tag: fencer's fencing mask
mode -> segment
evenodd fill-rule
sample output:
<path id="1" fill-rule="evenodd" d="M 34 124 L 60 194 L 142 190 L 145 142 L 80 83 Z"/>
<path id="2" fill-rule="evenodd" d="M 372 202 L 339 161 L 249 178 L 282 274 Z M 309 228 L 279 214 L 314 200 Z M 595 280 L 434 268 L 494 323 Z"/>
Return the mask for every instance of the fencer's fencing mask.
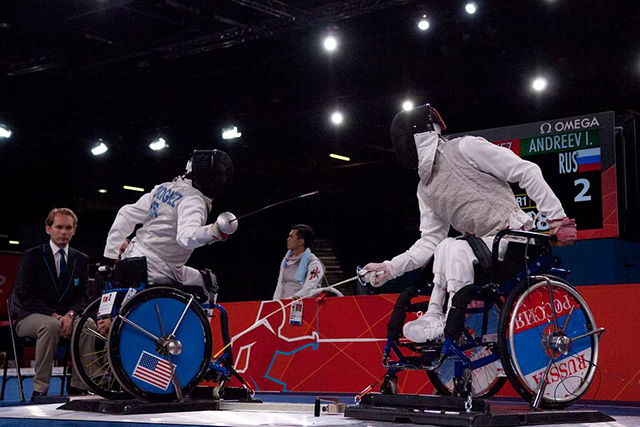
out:
<path id="1" fill-rule="evenodd" d="M 402 111 L 395 116 L 392 122 L 390 131 L 392 144 L 394 152 L 399 162 L 405 167 L 411 169 L 416 169 L 418 166 L 418 159 L 416 147 L 414 139 L 414 135 L 420 133 L 437 130 L 435 125 L 439 125 L 442 131 L 446 131 L 446 125 L 437 111 L 429 104 L 425 104 L 408 111 Z"/>
<path id="2" fill-rule="evenodd" d="M 195 150 L 192 155 L 190 162 L 192 171 L 188 172 L 187 177 L 191 179 L 194 187 L 199 190 L 206 196 L 210 198 L 215 199 L 223 196 L 227 193 L 233 182 L 234 170 L 232 161 L 226 153 L 220 150 Z"/>

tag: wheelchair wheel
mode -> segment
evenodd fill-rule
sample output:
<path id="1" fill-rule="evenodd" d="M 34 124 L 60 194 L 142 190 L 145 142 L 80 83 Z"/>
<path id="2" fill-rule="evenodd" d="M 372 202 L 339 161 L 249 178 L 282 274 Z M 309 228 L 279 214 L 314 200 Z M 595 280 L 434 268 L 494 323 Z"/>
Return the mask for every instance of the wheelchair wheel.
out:
<path id="1" fill-rule="evenodd" d="M 501 362 L 498 360 L 487 365 L 472 371 L 472 398 L 487 398 L 493 396 L 502 388 L 506 381 L 502 367 Z M 449 396 L 453 395 L 454 387 L 455 363 L 457 357 L 451 357 L 447 358 L 436 371 L 427 371 L 427 376 L 439 395 Z M 491 354 L 490 345 L 497 342 L 497 335 L 499 319 L 499 309 L 494 305 L 487 313 L 487 331 L 483 336 L 483 341 L 487 344 L 474 347 L 464 352 L 471 362 Z M 466 314 L 465 326 L 474 338 L 482 330 L 483 320 L 483 313 Z M 470 307 L 478 306 L 481 302 L 473 301 Z"/>
<path id="2" fill-rule="evenodd" d="M 101 301 L 100 297 L 85 308 L 75 327 L 71 339 L 71 351 L 73 363 L 73 368 L 77 370 L 79 376 L 91 392 L 108 399 L 124 399 L 132 396 L 125 391 L 115 377 L 110 367 L 107 354 L 107 336 L 100 333 L 97 328 L 97 314 Z"/>
<path id="3" fill-rule="evenodd" d="M 109 335 L 109 361 L 118 380 L 127 391 L 139 398 L 156 401 L 169 401 L 177 398 L 172 372 L 176 375 L 181 394 L 186 396 L 202 379 L 208 369 L 213 344 L 212 335 L 208 320 L 203 310 L 194 299 L 189 303 L 191 296 L 173 288 L 159 287 L 146 290 L 136 295 L 123 306 L 119 316 L 115 318 Z M 175 331 L 174 340 L 169 336 Z"/>
<path id="4" fill-rule="evenodd" d="M 583 299 L 574 288 L 560 279 L 548 276 L 548 281 L 543 278 L 535 278 L 520 284 L 509 294 L 500 319 L 499 347 L 503 366 L 509 380 L 517 391 L 526 401 L 533 402 L 542 383 L 546 384 L 539 402 L 541 408 L 560 408 L 568 405 L 581 397 L 591 384 L 597 367 L 598 351 L 598 332 L 591 312 Z"/>

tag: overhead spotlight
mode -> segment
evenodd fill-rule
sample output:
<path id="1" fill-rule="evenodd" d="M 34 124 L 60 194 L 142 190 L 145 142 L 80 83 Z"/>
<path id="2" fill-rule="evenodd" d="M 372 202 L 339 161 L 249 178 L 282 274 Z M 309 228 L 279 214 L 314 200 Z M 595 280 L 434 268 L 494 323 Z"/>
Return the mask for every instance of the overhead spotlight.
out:
<path id="1" fill-rule="evenodd" d="M 338 41 L 335 37 L 330 35 L 325 38 L 324 41 L 323 45 L 325 49 L 329 52 L 332 52 L 336 50 L 338 45 Z"/>
<path id="2" fill-rule="evenodd" d="M 154 151 L 158 151 L 168 147 L 168 143 L 167 145 L 165 138 L 160 137 L 148 145 L 150 146 L 148 147 Z"/>
<path id="3" fill-rule="evenodd" d="M 533 80 L 532 85 L 532 89 L 537 92 L 541 92 L 545 90 L 547 87 L 548 83 L 546 79 L 542 77 L 538 77 Z"/>
<path id="4" fill-rule="evenodd" d="M 12 131 L 2 124 L 0 124 L 0 138 L 4 138 L 7 139 L 11 137 L 12 133 Z"/>
<path id="5" fill-rule="evenodd" d="M 402 105 L 403 110 L 408 111 L 412 110 L 414 107 L 414 105 L 412 101 L 410 100 L 406 100 Z"/>
<path id="6" fill-rule="evenodd" d="M 125 186 L 124 184 L 123 189 L 133 191 L 139 192 L 143 192 L 145 191 L 144 188 L 132 186 L 126 185 Z"/>
<path id="7" fill-rule="evenodd" d="M 227 140 L 239 138 L 242 136 L 242 132 L 238 132 L 238 127 L 234 126 L 229 128 L 224 128 L 222 132 L 222 139 Z"/>
<path id="8" fill-rule="evenodd" d="M 107 152 L 109 148 L 108 147 L 101 138 L 100 138 L 96 144 L 94 144 L 93 149 L 92 147 L 91 151 L 94 156 L 98 156 L 103 154 Z"/>
<path id="9" fill-rule="evenodd" d="M 471 15 L 475 14 L 477 10 L 477 7 L 475 3 L 468 3 L 467 5 L 466 3 L 465 10 L 466 12 Z"/>
<path id="10" fill-rule="evenodd" d="M 426 31 L 430 26 L 430 24 L 426 17 L 426 14 L 422 16 L 418 23 L 418 28 L 423 31 Z"/>
<path id="11" fill-rule="evenodd" d="M 104 194 L 108 192 L 106 189 L 98 189 L 98 191 L 100 194 Z"/>
<path id="12" fill-rule="evenodd" d="M 343 123 L 344 119 L 344 117 L 342 113 L 338 111 L 335 111 L 331 116 L 331 120 L 335 125 L 339 125 Z"/>
<path id="13" fill-rule="evenodd" d="M 329 156 L 332 158 L 340 160 L 349 162 L 351 160 L 349 157 L 336 154 L 331 153 Z"/>

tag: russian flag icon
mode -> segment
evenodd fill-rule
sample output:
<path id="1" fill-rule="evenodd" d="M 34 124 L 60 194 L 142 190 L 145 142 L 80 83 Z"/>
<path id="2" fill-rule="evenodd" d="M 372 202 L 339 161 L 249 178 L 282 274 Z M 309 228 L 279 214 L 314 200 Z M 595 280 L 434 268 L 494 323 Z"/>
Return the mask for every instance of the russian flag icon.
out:
<path id="1" fill-rule="evenodd" d="M 590 149 L 577 150 L 577 154 L 578 172 L 585 172 L 597 170 L 601 170 L 601 148 L 594 148 Z"/>

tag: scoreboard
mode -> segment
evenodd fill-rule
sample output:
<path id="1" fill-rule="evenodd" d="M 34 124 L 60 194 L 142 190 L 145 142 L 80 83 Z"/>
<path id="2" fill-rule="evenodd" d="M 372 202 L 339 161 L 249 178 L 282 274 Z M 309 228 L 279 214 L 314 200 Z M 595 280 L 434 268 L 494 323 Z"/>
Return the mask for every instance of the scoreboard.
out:
<path id="1" fill-rule="evenodd" d="M 605 112 L 574 117 L 461 133 L 448 136 L 453 137 L 465 135 L 481 136 L 495 144 L 508 148 L 522 158 L 535 163 L 541 168 L 544 177 L 560 200 L 568 217 L 576 219 L 580 239 L 618 237 L 618 225 L 616 179 L 614 140 L 614 112 Z M 518 203 L 523 210 L 536 219 L 535 228 L 540 231 L 549 230 L 544 215 L 538 214 L 535 203 L 520 187 L 511 184 Z"/>

